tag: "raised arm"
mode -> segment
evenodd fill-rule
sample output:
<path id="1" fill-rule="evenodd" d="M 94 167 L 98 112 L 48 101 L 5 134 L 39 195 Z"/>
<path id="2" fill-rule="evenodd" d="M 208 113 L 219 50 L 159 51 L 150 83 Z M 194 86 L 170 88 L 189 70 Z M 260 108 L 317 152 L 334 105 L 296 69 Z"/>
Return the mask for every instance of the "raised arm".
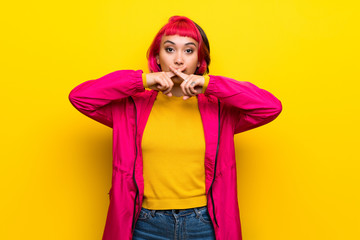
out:
<path id="1" fill-rule="evenodd" d="M 91 118 L 110 127 L 113 126 L 111 103 L 122 99 L 140 92 L 145 91 L 142 78 L 142 70 L 119 70 L 108 74 L 98 79 L 86 81 L 75 87 L 69 94 L 69 99 L 73 106 L 82 113 Z"/>
<path id="2" fill-rule="evenodd" d="M 282 106 L 281 101 L 277 99 L 274 95 L 267 91 L 258 87 L 250 82 L 240 81 L 225 77 L 210 75 L 210 79 L 204 94 L 210 94 L 215 96 L 221 100 L 224 103 L 234 108 L 234 112 L 236 119 L 235 134 L 255 128 L 268 123 L 275 119 L 282 111 Z"/>

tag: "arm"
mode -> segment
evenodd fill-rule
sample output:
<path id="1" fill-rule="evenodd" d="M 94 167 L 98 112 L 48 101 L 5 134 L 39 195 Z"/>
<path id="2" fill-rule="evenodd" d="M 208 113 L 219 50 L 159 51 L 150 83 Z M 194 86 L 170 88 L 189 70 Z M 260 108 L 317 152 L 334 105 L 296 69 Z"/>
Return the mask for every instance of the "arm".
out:
<path id="1" fill-rule="evenodd" d="M 218 76 L 209 75 L 210 79 L 204 94 L 210 94 L 215 96 L 218 98 L 224 103 L 234 108 L 234 115 L 236 119 L 236 123 L 234 133 L 235 134 L 255 128 L 268 123 L 275 119 L 282 111 L 282 104 L 276 97 L 269 92 L 260 88 L 249 82 L 239 81 L 229 78 Z"/>
<path id="2" fill-rule="evenodd" d="M 69 99 L 72 105 L 80 112 L 93 119 L 110 127 L 113 125 L 112 116 L 111 103 L 135 94 L 141 92 L 145 91 L 142 76 L 142 71 L 140 70 L 135 71 L 131 70 L 120 70 L 108 74 L 98 79 L 86 81 L 75 87 L 69 94 Z"/>

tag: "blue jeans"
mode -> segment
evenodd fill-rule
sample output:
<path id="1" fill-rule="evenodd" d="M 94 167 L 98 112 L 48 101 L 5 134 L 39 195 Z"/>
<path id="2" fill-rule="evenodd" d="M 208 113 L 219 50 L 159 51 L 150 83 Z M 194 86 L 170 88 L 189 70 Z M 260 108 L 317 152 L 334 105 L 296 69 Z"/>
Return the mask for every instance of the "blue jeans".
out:
<path id="1" fill-rule="evenodd" d="M 153 210 L 142 208 L 137 222 L 135 228 L 133 236 L 133 240 L 215 240 L 215 234 L 212 222 L 208 213 L 207 206 L 185 209 L 184 209 L 179 212 L 176 210 Z"/>

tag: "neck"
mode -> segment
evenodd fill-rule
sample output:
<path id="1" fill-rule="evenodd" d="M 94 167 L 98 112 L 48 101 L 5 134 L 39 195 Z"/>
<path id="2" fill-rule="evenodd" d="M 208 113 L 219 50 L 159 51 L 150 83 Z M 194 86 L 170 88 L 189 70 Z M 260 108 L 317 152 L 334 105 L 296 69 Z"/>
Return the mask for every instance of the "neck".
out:
<path id="1" fill-rule="evenodd" d="M 180 86 L 180 84 L 174 84 L 171 91 L 169 92 L 171 92 L 173 96 L 180 97 L 184 96 L 184 95 Z"/>

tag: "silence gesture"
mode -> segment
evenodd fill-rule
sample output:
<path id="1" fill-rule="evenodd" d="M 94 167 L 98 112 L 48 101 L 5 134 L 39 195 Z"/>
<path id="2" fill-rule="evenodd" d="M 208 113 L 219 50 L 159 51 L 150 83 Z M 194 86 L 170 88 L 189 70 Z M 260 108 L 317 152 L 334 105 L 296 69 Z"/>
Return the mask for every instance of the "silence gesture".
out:
<path id="1" fill-rule="evenodd" d="M 177 75 L 173 72 L 171 71 L 169 72 L 155 72 L 146 74 L 146 81 L 148 88 L 155 90 L 159 90 L 163 92 L 163 94 L 164 94 L 170 97 L 172 96 L 171 90 L 174 85 L 173 80 L 172 82 L 171 78 Z M 181 71 L 185 70 L 186 66 L 184 66 L 178 70 Z"/>
<path id="2" fill-rule="evenodd" d="M 193 74 L 189 75 L 184 73 L 180 70 L 178 70 L 171 66 L 169 66 L 170 70 L 175 74 L 182 79 L 183 79 L 183 81 L 180 85 L 184 95 L 183 99 L 185 100 L 200 93 L 202 93 L 202 88 L 206 79 L 202 76 Z"/>
<path id="3" fill-rule="evenodd" d="M 186 74 L 182 72 L 187 68 L 184 66 L 179 69 L 169 66 L 171 72 L 157 72 L 146 74 L 146 80 L 148 88 L 162 91 L 166 95 L 170 97 L 172 96 L 171 91 L 175 83 L 170 78 L 177 76 L 184 81 L 179 85 L 184 95 L 183 99 L 185 100 L 202 92 L 202 88 L 205 80 L 203 76 L 195 75 L 191 74 L 191 75 Z"/>

